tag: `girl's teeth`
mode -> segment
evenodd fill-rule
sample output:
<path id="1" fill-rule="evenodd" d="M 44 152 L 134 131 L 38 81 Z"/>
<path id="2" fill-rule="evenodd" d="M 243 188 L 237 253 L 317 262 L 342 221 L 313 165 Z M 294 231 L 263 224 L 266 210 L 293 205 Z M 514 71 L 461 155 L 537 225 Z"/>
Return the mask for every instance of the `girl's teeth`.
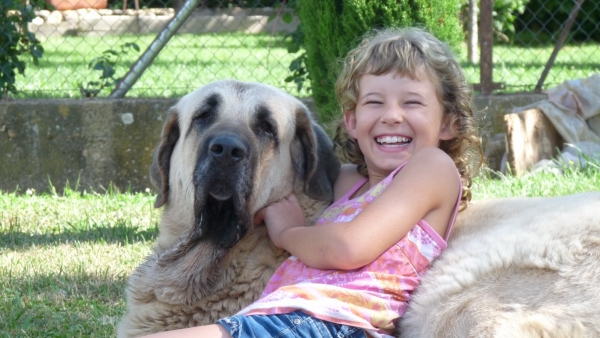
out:
<path id="1" fill-rule="evenodd" d="M 386 137 L 382 137 L 377 139 L 377 143 L 378 142 L 382 144 L 386 143 L 391 144 L 392 144 L 400 142 L 405 143 L 405 142 L 409 142 L 409 139 L 403 137 L 399 137 L 393 136 L 394 137 L 386 136 Z"/>

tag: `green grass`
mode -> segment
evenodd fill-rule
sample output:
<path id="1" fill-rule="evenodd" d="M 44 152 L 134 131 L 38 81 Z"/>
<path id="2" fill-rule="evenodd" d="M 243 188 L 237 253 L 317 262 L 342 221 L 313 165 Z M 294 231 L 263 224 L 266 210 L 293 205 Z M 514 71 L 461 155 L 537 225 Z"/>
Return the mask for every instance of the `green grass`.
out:
<path id="1" fill-rule="evenodd" d="M 310 95 L 304 90 L 298 94 L 294 85 L 283 81 L 289 74 L 288 66 L 297 54 L 288 54 L 285 45 L 285 39 L 282 35 L 229 33 L 195 35 L 189 34 L 175 35 L 127 95 L 129 97 L 178 97 L 204 84 L 223 78 L 236 78 L 241 80 L 262 82 L 282 88 L 301 97 Z M 28 61 L 25 76 L 17 77 L 17 86 L 21 92 L 17 97 L 40 98 L 56 97 L 71 98 L 82 97 L 76 84 L 96 80 L 99 75 L 87 68 L 89 62 L 106 50 L 115 49 L 127 42 L 135 42 L 141 49 L 140 53 L 126 55 L 117 65 L 117 76 L 123 76 L 129 68 L 153 40 L 153 35 L 136 36 L 74 37 L 48 38 L 42 42 L 45 51 L 38 67 Z M 535 87 L 552 52 L 553 46 L 527 48 L 515 46 L 497 45 L 494 49 L 494 81 L 507 84 L 506 92 L 531 91 Z M 588 77 L 595 72 L 600 72 L 600 46 L 595 44 L 565 46 L 558 55 L 555 63 L 547 78 L 544 88 L 549 88 L 566 80 Z M 459 58 L 464 68 L 468 83 L 479 83 L 479 65 L 467 62 L 464 51 Z M 110 90 L 106 90 L 99 96 L 107 96 Z"/>
<path id="2" fill-rule="evenodd" d="M 105 194 L 79 193 L 67 189 L 63 195 L 19 195 L 12 193 L 0 193 L 0 283 L 2 290 L 0 297 L 0 337 L 113 337 L 115 325 L 124 308 L 123 294 L 128 276 L 150 251 L 151 245 L 157 234 L 157 221 L 160 213 L 153 208 L 154 196 L 149 194 L 109 193 Z"/>
<path id="3" fill-rule="evenodd" d="M 504 83 L 507 87 L 503 92 L 531 92 L 535 88 L 552 53 L 554 46 L 534 47 L 529 48 L 514 46 L 499 45 L 494 47 L 493 58 L 494 62 L 493 77 L 494 82 Z M 600 45 L 591 43 L 587 44 L 564 46 L 559 53 L 544 83 L 544 89 L 551 88 L 567 80 L 586 78 L 600 71 Z M 479 65 L 466 62 L 462 63 L 468 83 L 480 83 Z"/>
<path id="4" fill-rule="evenodd" d="M 498 175 L 494 173 L 495 178 L 479 176 L 474 179 L 473 188 L 473 200 L 500 197 L 514 197 L 559 196 L 588 191 L 600 191 L 600 170 L 598 166 L 592 167 L 583 170 L 579 169 L 570 169 L 564 174 L 558 174 L 551 172 L 542 172 L 520 176 L 521 177 Z"/>
<path id="5" fill-rule="evenodd" d="M 126 96 L 131 97 L 178 97 L 202 85 L 222 78 L 236 78 L 242 80 L 264 82 L 296 93 L 295 85 L 283 81 L 289 74 L 288 66 L 296 56 L 287 52 L 284 37 L 280 35 L 271 36 L 267 34 L 250 35 L 241 33 L 225 33 L 197 35 L 187 34 L 175 35 Z M 82 97 L 76 84 L 97 80 L 99 72 L 90 70 L 87 64 L 94 58 L 111 49 L 118 50 L 119 46 L 125 43 L 136 43 L 142 50 L 138 53 L 130 53 L 121 58 L 116 67 L 117 77 L 125 75 L 129 68 L 153 41 L 156 36 L 150 35 L 136 36 L 72 37 L 49 38 L 43 41 L 44 55 L 37 66 L 28 62 L 25 75 L 17 77 L 17 86 L 22 92 L 18 97 L 62 97 L 71 98 Z M 106 90 L 99 96 L 107 96 L 110 90 Z"/>
<path id="6" fill-rule="evenodd" d="M 159 211 L 152 207 L 155 196 L 150 193 L 78 193 L 66 188 L 64 194 L 31 194 L 0 193 L 0 284 L 2 288 L 0 295 L 0 337 L 114 337 L 116 323 L 125 310 L 124 291 L 128 276 L 150 251 L 151 245 L 156 237 Z M 474 199 L 513 196 L 554 196 L 586 191 L 600 191 L 600 171 L 597 161 L 585 168 L 564 166 L 564 175 L 545 173 L 530 174 L 521 177 L 505 176 L 493 178 L 489 175 L 477 177 L 474 183 Z"/>

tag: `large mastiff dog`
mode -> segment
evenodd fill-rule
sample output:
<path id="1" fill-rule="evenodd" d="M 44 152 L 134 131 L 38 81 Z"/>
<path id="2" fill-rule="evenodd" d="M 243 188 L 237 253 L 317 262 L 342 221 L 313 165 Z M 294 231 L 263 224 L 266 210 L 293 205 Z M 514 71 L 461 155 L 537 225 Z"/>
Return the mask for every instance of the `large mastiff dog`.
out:
<path id="1" fill-rule="evenodd" d="M 163 128 L 162 139 L 156 151 L 151 169 L 152 181 L 160 189 L 154 207 L 164 206 L 157 242 L 152 253 L 130 278 L 127 290 L 127 310 L 118 327 L 118 337 L 131 337 L 155 332 L 213 323 L 218 319 L 234 313 L 258 298 L 276 268 L 288 255 L 272 245 L 263 226 L 253 226 L 253 216 L 257 210 L 295 191 L 305 211 L 308 224 L 313 224 L 322 210 L 333 201 L 332 187 L 341 165 L 334 157 L 330 139 L 313 120 L 308 110 L 300 101 L 278 89 L 261 84 L 224 80 L 207 85 L 182 98 L 172 109 Z"/>

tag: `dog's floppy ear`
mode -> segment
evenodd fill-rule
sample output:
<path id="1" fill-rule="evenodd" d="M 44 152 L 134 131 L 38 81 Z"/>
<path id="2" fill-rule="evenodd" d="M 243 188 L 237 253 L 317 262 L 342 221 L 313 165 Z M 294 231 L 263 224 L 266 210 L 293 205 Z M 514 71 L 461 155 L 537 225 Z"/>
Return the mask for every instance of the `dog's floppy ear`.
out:
<path id="1" fill-rule="evenodd" d="M 153 161 L 150 167 L 150 176 L 152 184 L 155 185 L 158 190 L 158 194 L 154 206 L 156 209 L 168 202 L 169 187 L 170 159 L 175 146 L 180 136 L 179 115 L 175 109 L 172 109 L 169 114 L 163 128 L 160 143 L 156 149 L 153 156 Z"/>
<path id="2" fill-rule="evenodd" d="M 333 150 L 333 144 L 323 129 L 317 124 L 313 122 L 306 108 L 300 106 L 296 111 L 296 135 L 291 147 L 292 160 L 295 170 L 304 180 L 304 191 L 308 197 L 318 200 L 325 201 L 333 201 L 333 185 L 339 173 L 341 163 L 336 157 Z"/>

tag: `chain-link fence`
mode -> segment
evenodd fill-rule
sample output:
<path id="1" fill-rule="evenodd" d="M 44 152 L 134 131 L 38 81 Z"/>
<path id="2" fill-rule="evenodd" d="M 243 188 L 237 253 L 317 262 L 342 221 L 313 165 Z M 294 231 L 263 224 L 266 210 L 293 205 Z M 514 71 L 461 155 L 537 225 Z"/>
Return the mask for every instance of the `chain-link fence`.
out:
<path id="1" fill-rule="evenodd" d="M 529 0 L 523 8 L 522 13 L 515 16 L 514 27 L 514 32 L 509 30 L 504 34 L 499 31 L 494 48 L 494 81 L 506 83 L 506 89 L 510 91 L 533 91 L 544 73 L 545 66 L 550 62 L 550 67 L 543 83 L 543 88 L 550 88 L 569 79 L 586 78 L 600 71 L 600 0 Z M 552 54 L 558 45 L 556 57 L 551 61 Z M 570 15 L 573 19 L 569 23 Z"/>
<path id="2" fill-rule="evenodd" d="M 181 8 L 184 0 L 132 0 L 125 2 L 113 0 L 46 0 L 39 7 L 28 26 L 43 48 L 43 56 L 35 66 L 29 58 L 21 57 L 25 64 L 25 74 L 16 76 L 17 97 L 66 97 L 107 96 L 114 85 L 114 80 L 122 77 L 175 14 L 174 8 Z M 295 83 L 284 81 L 290 74 L 289 65 L 298 55 L 288 53 L 287 46 L 291 40 L 290 33 L 295 31 L 298 21 L 283 0 L 208 0 L 201 3 L 126 95 L 130 97 L 177 97 L 213 80 L 230 78 L 267 83 L 301 96 L 309 95 L 306 91 L 297 92 Z M 496 16 L 490 25 L 494 25 L 493 80 L 505 86 L 500 91 L 532 91 L 538 82 L 574 7 L 580 0 L 494 0 Z M 600 1 L 588 0 L 583 2 L 581 9 L 544 83 L 545 89 L 569 79 L 587 77 L 600 70 Z M 479 64 L 468 60 L 466 50 L 462 58 L 469 83 L 480 82 Z"/>
<path id="3" fill-rule="evenodd" d="M 98 0 L 48 0 L 57 10 L 44 9 L 36 11 L 37 16 L 29 25 L 29 29 L 41 42 L 45 52 L 37 65 L 27 64 L 25 76 L 17 79 L 20 94 L 25 97 L 59 97 L 106 96 L 114 85 L 114 80 L 121 78 L 175 15 L 174 6 L 182 5 L 169 0 L 131 1 L 127 3 Z M 128 93 L 128 97 L 175 97 L 214 80 L 225 78 L 233 78 L 266 83 L 295 92 L 295 85 L 283 81 L 289 74 L 289 66 L 295 56 L 287 51 L 288 34 L 295 31 L 298 21 L 292 16 L 289 8 L 280 7 L 279 1 L 204 1 L 188 18 Z"/>

